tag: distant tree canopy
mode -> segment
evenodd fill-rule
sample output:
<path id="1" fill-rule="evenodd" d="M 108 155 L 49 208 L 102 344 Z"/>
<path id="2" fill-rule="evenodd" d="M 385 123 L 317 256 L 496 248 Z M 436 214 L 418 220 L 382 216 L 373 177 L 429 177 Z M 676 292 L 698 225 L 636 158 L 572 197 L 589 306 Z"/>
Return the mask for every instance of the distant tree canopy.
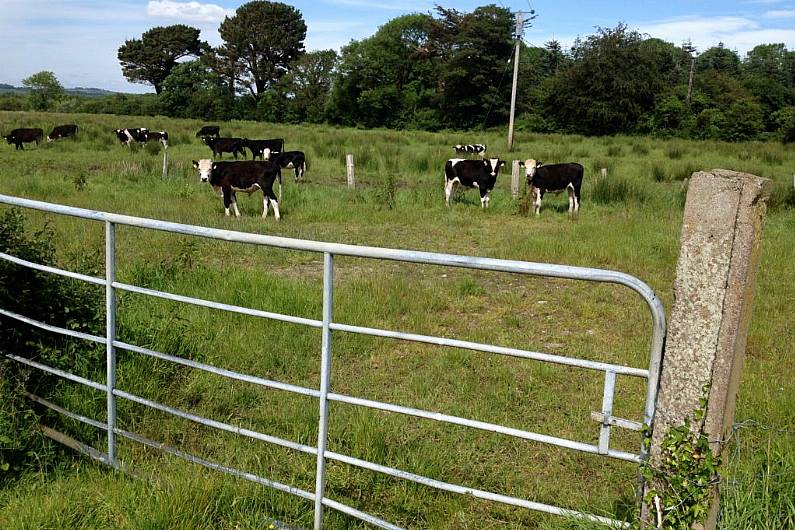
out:
<path id="1" fill-rule="evenodd" d="M 198 56 L 202 54 L 206 45 L 199 40 L 200 30 L 182 24 L 165 27 L 155 27 L 145 32 L 140 39 L 127 40 L 118 50 L 118 58 L 121 64 L 123 74 L 130 82 L 150 84 L 155 88 L 156 93 L 160 94 L 163 82 L 177 65 L 179 59 L 191 56 Z"/>
<path id="2" fill-rule="evenodd" d="M 433 12 L 402 15 L 384 24 L 370 37 L 350 41 L 338 54 L 332 50 L 304 52 L 307 27 L 299 10 L 285 3 L 257 0 L 243 4 L 219 25 L 223 44 L 214 50 L 200 41 L 198 29 L 180 25 L 152 29 L 118 49 L 126 78 L 154 86 L 159 96 L 118 95 L 80 103 L 76 98 L 62 98 L 40 83 L 27 101 L 29 107 L 77 111 L 157 114 L 218 120 L 240 118 L 282 122 L 324 122 L 353 126 L 427 129 L 473 129 L 506 125 L 509 108 L 514 41 L 514 15 L 506 8 L 488 4 L 467 13 L 438 5 Z M 795 141 L 795 53 L 780 43 L 761 43 L 742 56 L 721 43 L 700 52 L 688 41 L 678 45 L 644 35 L 622 23 L 576 40 L 568 50 L 555 39 L 537 47 L 521 43 L 517 100 L 517 126 L 520 131 L 575 132 L 591 135 L 634 133 L 729 140 L 768 139 Z M 0 108 L 19 109 L 23 96 L 11 95 L 0 99 Z M 692 63 L 695 68 L 692 87 L 688 87 Z"/>
<path id="3" fill-rule="evenodd" d="M 35 110 L 49 110 L 53 104 L 64 96 L 64 89 L 52 71 L 41 71 L 30 76 L 22 81 L 24 87 L 31 89 L 29 99 L 31 107 Z"/>
<path id="4" fill-rule="evenodd" d="M 219 31 L 224 44 L 216 50 L 217 63 L 228 65 L 228 69 L 225 73 L 247 90 L 257 100 L 289 72 L 291 63 L 299 58 L 304 51 L 304 41 L 307 29 L 300 11 L 285 3 L 256 0 L 240 6 L 232 17 L 227 17 L 220 25 Z"/>

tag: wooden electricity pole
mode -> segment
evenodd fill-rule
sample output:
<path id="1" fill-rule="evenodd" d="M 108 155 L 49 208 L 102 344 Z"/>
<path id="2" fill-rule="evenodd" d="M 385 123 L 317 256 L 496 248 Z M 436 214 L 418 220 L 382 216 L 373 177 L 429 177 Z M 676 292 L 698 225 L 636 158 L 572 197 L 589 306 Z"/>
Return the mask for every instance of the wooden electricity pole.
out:
<path id="1" fill-rule="evenodd" d="M 508 151 L 512 150 L 514 138 L 513 139 L 516 100 L 518 88 L 518 70 L 520 59 L 520 52 L 524 27 L 529 24 L 532 20 L 536 18 L 535 11 L 531 10 L 528 14 L 529 16 L 525 17 L 526 13 L 521 11 L 517 12 L 515 16 L 516 24 L 514 38 L 516 43 L 515 48 L 511 103 L 508 137 Z"/>
<path id="2" fill-rule="evenodd" d="M 691 61 L 689 75 L 688 87 L 686 103 L 690 106 L 692 94 L 692 90 L 694 77 L 694 72 L 696 57 L 695 53 L 696 49 L 690 41 L 683 44 L 682 49 L 688 53 L 691 57 Z"/>

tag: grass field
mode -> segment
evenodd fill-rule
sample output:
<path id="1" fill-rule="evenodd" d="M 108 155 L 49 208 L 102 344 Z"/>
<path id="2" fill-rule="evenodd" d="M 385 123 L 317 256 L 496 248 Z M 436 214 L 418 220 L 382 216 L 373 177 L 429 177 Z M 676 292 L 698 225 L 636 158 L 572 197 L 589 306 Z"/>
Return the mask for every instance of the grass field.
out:
<path id="1" fill-rule="evenodd" d="M 310 165 L 305 182 L 295 183 L 286 171 L 281 222 L 260 219 L 262 196 L 239 194 L 242 219 L 224 218 L 222 204 L 191 166 L 191 161 L 211 154 L 194 136 L 200 122 L 159 118 L 19 113 L 0 113 L 0 130 L 74 122 L 80 125 L 79 138 L 19 151 L 0 145 L 0 193 L 177 222 L 300 238 L 615 269 L 640 277 L 656 291 L 670 311 L 686 178 L 695 170 L 719 167 L 751 172 L 777 182 L 765 230 L 761 270 L 736 418 L 739 423 L 723 485 L 723 528 L 785 528 L 795 524 L 795 419 L 793 302 L 795 298 L 795 203 L 791 189 L 795 150 L 779 144 L 733 144 L 629 137 L 589 138 L 577 136 L 519 134 L 513 154 L 506 152 L 502 133 L 425 133 L 235 122 L 222 124 L 222 134 L 256 138 L 285 137 L 287 149 L 305 150 Z M 625 288 L 340 257 L 335 262 L 335 321 L 346 323 L 438 335 L 645 367 L 648 363 L 649 315 L 641 299 Z M 478 353 L 339 333 L 335 336 L 331 390 L 596 443 L 599 428 L 588 416 L 601 404 L 602 378 L 597 373 Z M 53 473 L 28 475 L 0 493 L 0 528 L 262 528 L 273 518 L 304 527 L 312 526 L 311 503 L 200 468 L 121 440 L 120 457 L 151 479 L 135 481 L 70 454 Z M 332 403 L 329 449 L 447 481 L 621 519 L 633 508 L 637 469 L 629 464 L 436 423 Z M 117 231 L 119 281 L 217 301 L 320 319 L 322 256 L 121 228 Z M 124 294 L 119 301 L 119 336 L 123 341 L 238 371 L 309 387 L 319 386 L 320 332 L 316 330 Z M 317 402 L 120 352 L 118 384 L 124 390 L 208 417 L 310 445 L 317 441 Z M 564 519 L 457 496 L 330 462 L 326 495 L 410 528 L 450 529 L 582 527 Z M 587 168 L 579 218 L 567 217 L 565 196 L 548 196 L 538 218 L 522 214 L 522 206 L 511 199 L 509 171 L 499 177 L 488 211 L 481 210 L 474 190 L 462 194 L 449 210 L 443 205 L 443 166 L 455 143 L 488 143 L 490 155 L 548 162 L 578 161 Z M 120 427 L 210 459 L 313 491 L 315 458 L 216 431 L 119 400 Z M 103 227 L 98 223 L 49 216 L 62 265 L 73 270 L 103 275 Z M 130 150 L 119 146 L 112 129 L 129 125 L 170 131 L 170 175 L 163 180 L 159 144 Z M 64 383 L 57 393 L 61 405 L 104 422 L 104 395 Z M 642 382 L 619 377 L 614 413 L 634 420 L 642 419 Z M 47 422 L 102 449 L 103 435 L 66 419 Z M 327 509 L 327 528 L 359 528 L 358 523 Z M 355 156 L 357 189 L 345 186 L 345 154 Z M 636 451 L 639 437 L 614 430 L 617 448 Z M 87 367 L 79 374 L 103 381 L 104 366 Z M 30 212 L 31 225 L 39 227 L 46 217 Z M 608 167 L 607 179 L 597 178 L 601 167 Z"/>

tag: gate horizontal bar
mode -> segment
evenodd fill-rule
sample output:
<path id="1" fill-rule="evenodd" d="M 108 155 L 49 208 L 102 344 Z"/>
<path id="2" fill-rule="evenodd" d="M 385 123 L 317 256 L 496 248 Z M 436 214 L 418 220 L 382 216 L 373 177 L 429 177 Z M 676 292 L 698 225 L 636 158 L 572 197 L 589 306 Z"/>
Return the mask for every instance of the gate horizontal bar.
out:
<path id="1" fill-rule="evenodd" d="M 459 340 L 440 337 L 392 331 L 373 328 L 335 323 L 331 323 L 331 330 L 404 340 L 485 352 L 553 363 L 607 372 L 609 371 L 624 375 L 646 378 L 650 375 L 648 370 L 617 365 L 544 353 Z"/>
<path id="2" fill-rule="evenodd" d="M 250 383 L 268 388 L 280 390 L 311 397 L 319 398 L 319 391 L 312 389 L 275 381 L 240 373 L 191 360 L 166 354 L 120 341 L 114 341 L 114 346 L 121 349 L 171 362 L 211 373 L 231 379 Z"/>
<path id="3" fill-rule="evenodd" d="M 322 327 L 322 322 L 317 320 L 252 309 L 240 306 L 232 305 L 164 292 L 117 282 L 113 282 L 113 287 L 122 290 L 135 293 L 188 304 L 231 312 L 269 319 L 318 328 Z"/>
<path id="4" fill-rule="evenodd" d="M 5 354 L 5 357 L 25 365 L 59 376 L 63 378 L 92 388 L 106 393 L 107 389 L 106 385 L 92 381 L 88 379 L 39 363 L 25 358 L 10 354 Z"/>
<path id="5" fill-rule="evenodd" d="M 42 425 L 40 429 L 42 433 L 49 438 L 91 458 L 110 466 L 110 467 L 116 467 L 111 465 L 107 454 L 100 451 L 63 433 L 49 427 Z M 107 428 L 106 424 L 103 428 Z"/>
<path id="6" fill-rule="evenodd" d="M 326 450 L 326 458 L 395 477 L 408 480 L 441 490 L 487 500 L 557 515 L 561 515 L 624 528 L 628 528 L 630 524 L 608 518 L 597 516 L 540 503 L 449 483 L 433 479 L 412 473 L 381 465 Z"/>
<path id="7" fill-rule="evenodd" d="M 447 423 L 479 429 L 480 430 L 502 434 L 518 438 L 557 446 L 594 454 L 599 454 L 598 447 L 594 445 L 531 432 L 476 420 L 397 405 L 348 396 L 336 393 L 328 393 L 328 399 L 334 401 L 417 417 Z M 623 460 L 636 463 L 640 462 L 640 455 L 610 449 L 606 455 Z"/>
<path id="8" fill-rule="evenodd" d="M 60 327 L 47 324 L 4 309 L 0 309 L 0 315 L 6 316 L 44 330 L 72 337 L 95 342 L 102 344 L 106 344 L 106 338 L 90 334 L 75 331 Z"/>
<path id="9" fill-rule="evenodd" d="M 309 501 L 314 501 L 314 494 L 302 489 L 265 478 L 252 473 L 246 472 L 198 457 L 167 445 L 163 443 L 159 443 L 134 433 L 116 428 L 115 432 L 119 435 L 147 446 L 164 452 L 210 469 L 226 473 L 248 481 L 260 484 L 282 492 L 292 494 Z M 403 530 L 388 522 L 333 500 L 325 498 L 323 503 L 338 510 L 340 506 L 345 508 L 344 513 L 353 516 L 382 528 Z"/>
<path id="10" fill-rule="evenodd" d="M 116 389 L 114 395 L 128 400 L 157 410 L 213 428 L 291 449 L 308 454 L 316 455 L 318 450 L 314 447 L 305 445 L 237 426 L 214 420 L 180 410 L 130 393 L 122 390 Z"/>
<path id="11" fill-rule="evenodd" d="M 107 424 L 79 414 L 70 411 L 54 403 L 29 392 L 24 392 L 24 395 L 29 399 L 65 416 L 75 420 L 89 425 L 102 430 L 107 430 Z"/>
<path id="12" fill-rule="evenodd" d="M 147 446 L 167 453 L 214 470 L 219 471 L 284 492 L 289 493 L 308 500 L 314 500 L 314 495 L 308 491 L 264 478 L 254 474 L 246 472 L 198 457 L 167 445 L 163 443 L 159 443 L 134 433 L 116 427 L 115 433 L 119 435 Z"/>
<path id="13" fill-rule="evenodd" d="M 84 281 L 88 283 L 99 285 L 105 285 L 105 280 L 101 278 L 91 276 L 73 272 L 32 262 L 4 253 L 0 252 L 0 258 L 13 263 L 33 269 L 75 279 Z"/>

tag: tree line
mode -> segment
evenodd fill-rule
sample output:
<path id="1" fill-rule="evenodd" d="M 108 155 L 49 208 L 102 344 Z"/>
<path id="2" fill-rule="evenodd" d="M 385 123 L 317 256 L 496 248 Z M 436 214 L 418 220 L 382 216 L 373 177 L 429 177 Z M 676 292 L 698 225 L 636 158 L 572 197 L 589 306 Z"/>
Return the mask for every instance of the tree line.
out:
<path id="1" fill-rule="evenodd" d="M 285 3 L 257 0 L 242 5 L 219 25 L 222 44 L 215 48 L 200 40 L 200 30 L 184 25 L 156 27 L 120 45 L 118 56 L 123 74 L 129 81 L 153 86 L 155 94 L 81 98 L 60 96 L 45 71 L 24 80 L 34 90 L 24 102 L 20 96 L 6 96 L 0 100 L 2 108 L 18 106 L 64 111 L 154 115 L 211 120 L 244 119 L 289 123 L 308 122 L 372 128 L 377 127 L 431 130 L 501 127 L 508 121 L 515 15 L 503 7 L 487 4 L 468 13 L 437 6 L 433 12 L 403 15 L 385 23 L 370 37 L 344 45 L 339 54 L 333 50 L 305 51 L 306 25 L 299 10 Z M 721 43 L 699 53 L 688 43 L 678 45 L 644 35 L 622 23 L 613 28 L 598 28 L 594 34 L 576 40 L 568 51 L 554 40 L 537 47 L 521 43 L 517 129 L 536 132 L 563 132 L 589 135 L 640 134 L 735 141 L 774 138 L 795 142 L 795 53 L 781 44 L 759 44 L 742 57 Z"/>

